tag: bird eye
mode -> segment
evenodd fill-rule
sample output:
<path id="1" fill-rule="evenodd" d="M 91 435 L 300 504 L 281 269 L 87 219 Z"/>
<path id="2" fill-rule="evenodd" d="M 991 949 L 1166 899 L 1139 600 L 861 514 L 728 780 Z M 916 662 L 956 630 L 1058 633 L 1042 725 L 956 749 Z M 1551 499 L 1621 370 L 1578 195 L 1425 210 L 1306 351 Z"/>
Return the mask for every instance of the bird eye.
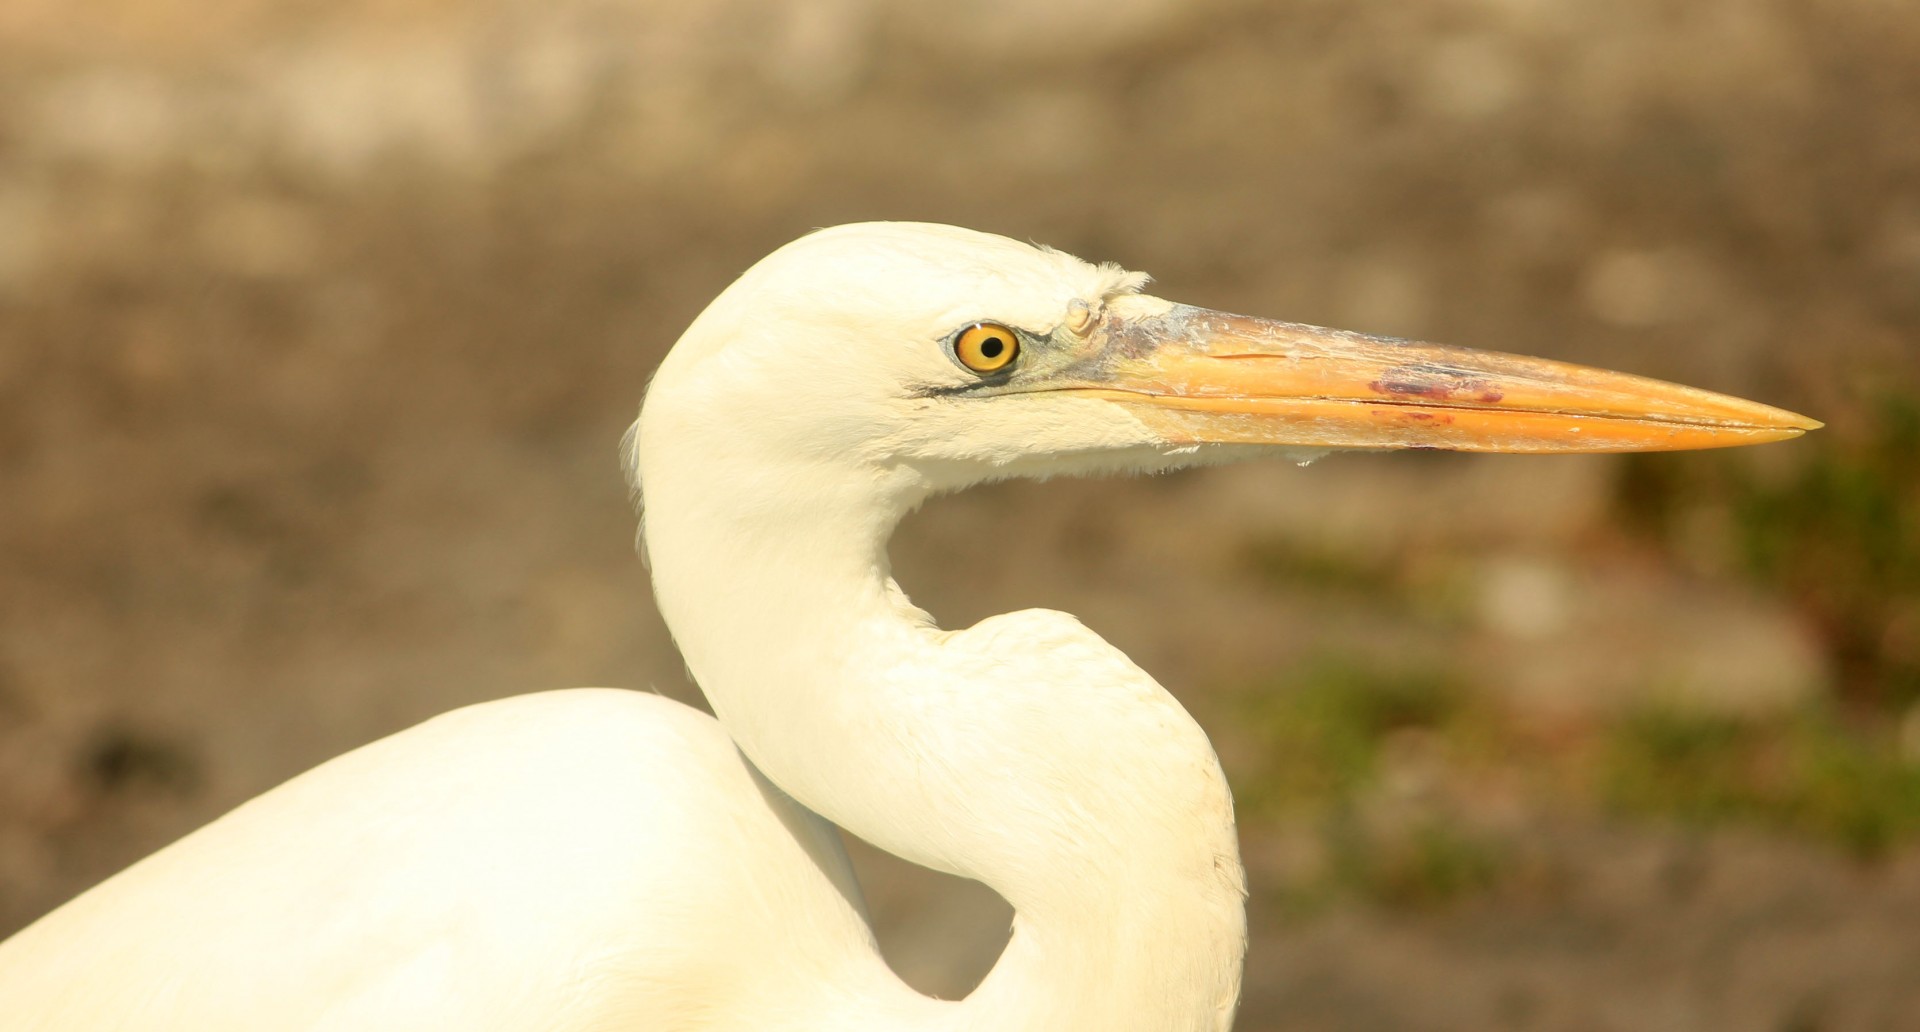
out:
<path id="1" fill-rule="evenodd" d="M 954 353 L 960 363 L 974 372 L 984 374 L 996 372 L 1009 366 L 1018 354 L 1018 337 L 1011 329 L 998 324 L 982 322 L 969 327 L 961 332 L 954 343 Z"/>

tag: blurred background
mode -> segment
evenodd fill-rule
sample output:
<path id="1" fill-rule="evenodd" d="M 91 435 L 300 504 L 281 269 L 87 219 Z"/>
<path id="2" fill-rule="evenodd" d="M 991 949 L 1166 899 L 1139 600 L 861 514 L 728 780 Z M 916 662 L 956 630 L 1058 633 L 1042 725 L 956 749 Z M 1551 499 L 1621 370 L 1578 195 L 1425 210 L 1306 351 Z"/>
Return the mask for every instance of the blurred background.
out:
<path id="1" fill-rule="evenodd" d="M 10 0 L 0 8 L 0 934 L 184 832 L 317 761 L 460 704 L 543 688 L 608 683 L 697 698 L 652 607 L 614 450 L 652 368 L 693 315 L 745 265 L 812 227 L 865 219 L 946 220 L 1153 272 L 1162 295 L 1209 306 L 1624 368 L 1784 405 L 1830 422 L 1807 440 L 1749 451 L 1626 458 L 1355 456 L 1128 481 L 1004 485 L 937 502 L 907 523 L 894 549 L 901 582 L 950 627 L 1025 605 L 1070 609 L 1160 677 L 1215 736 L 1240 801 L 1254 927 L 1241 1029 L 1904 1030 L 1920 1028 L 1920 7 L 1907 0 L 1337 0 L 557 1 Z M 1007 909 L 980 889 L 857 848 L 888 955 L 917 987 L 963 994 L 1005 940 Z"/>

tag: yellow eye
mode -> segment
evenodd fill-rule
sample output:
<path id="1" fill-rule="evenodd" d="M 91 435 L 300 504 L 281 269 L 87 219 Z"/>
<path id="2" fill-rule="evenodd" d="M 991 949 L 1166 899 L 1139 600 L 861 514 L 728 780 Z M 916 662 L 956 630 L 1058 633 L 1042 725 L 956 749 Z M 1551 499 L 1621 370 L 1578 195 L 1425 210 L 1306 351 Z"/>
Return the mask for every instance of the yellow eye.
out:
<path id="1" fill-rule="evenodd" d="M 964 329 L 955 341 L 954 352 L 959 361 L 970 370 L 983 374 L 996 372 L 1008 366 L 1018 356 L 1018 336 L 1010 329 L 1001 325 L 983 322 Z"/>

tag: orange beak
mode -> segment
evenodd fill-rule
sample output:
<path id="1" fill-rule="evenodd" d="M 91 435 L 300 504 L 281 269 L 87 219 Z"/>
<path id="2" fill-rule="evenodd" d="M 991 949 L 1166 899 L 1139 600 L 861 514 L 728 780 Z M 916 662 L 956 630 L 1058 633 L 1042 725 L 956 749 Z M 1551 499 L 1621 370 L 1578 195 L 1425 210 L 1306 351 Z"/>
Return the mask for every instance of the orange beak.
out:
<path id="1" fill-rule="evenodd" d="M 1381 337 L 1198 309 L 1142 296 L 1115 299 L 1088 333 L 1089 353 L 1055 378 L 1048 388 L 1125 404 L 1175 445 L 1233 443 L 1369 449 L 1420 448 L 1492 452 L 1607 452 L 1698 449 L 1765 443 L 1796 437 L 1823 424 L 1785 410 L 1644 377 L 1534 358 Z"/>

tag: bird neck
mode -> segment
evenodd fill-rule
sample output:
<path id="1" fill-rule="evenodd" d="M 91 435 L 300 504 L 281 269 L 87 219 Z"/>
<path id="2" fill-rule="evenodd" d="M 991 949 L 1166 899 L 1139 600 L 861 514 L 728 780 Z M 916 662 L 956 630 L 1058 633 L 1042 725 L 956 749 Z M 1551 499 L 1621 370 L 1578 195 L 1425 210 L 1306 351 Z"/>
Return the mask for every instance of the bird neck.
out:
<path id="1" fill-rule="evenodd" d="M 1206 737 L 1174 700 L 1105 643 L 1064 614 L 1026 613 L 994 618 L 964 632 L 944 632 L 909 602 L 890 577 L 884 545 L 894 526 L 928 491 L 910 472 L 805 471 L 771 479 L 717 462 L 678 462 L 667 470 L 643 469 L 647 503 L 645 538 L 662 613 L 715 712 L 748 758 L 793 798 L 869 842 L 916 863 L 983 882 L 1006 898 L 1017 912 L 1010 944 L 980 987 L 964 1001 L 927 1010 L 929 1029 L 1225 1029 L 1237 999 L 1244 937 L 1243 889 L 1228 792 Z M 785 489 L 780 498 L 742 498 L 742 485 L 765 483 Z"/>

